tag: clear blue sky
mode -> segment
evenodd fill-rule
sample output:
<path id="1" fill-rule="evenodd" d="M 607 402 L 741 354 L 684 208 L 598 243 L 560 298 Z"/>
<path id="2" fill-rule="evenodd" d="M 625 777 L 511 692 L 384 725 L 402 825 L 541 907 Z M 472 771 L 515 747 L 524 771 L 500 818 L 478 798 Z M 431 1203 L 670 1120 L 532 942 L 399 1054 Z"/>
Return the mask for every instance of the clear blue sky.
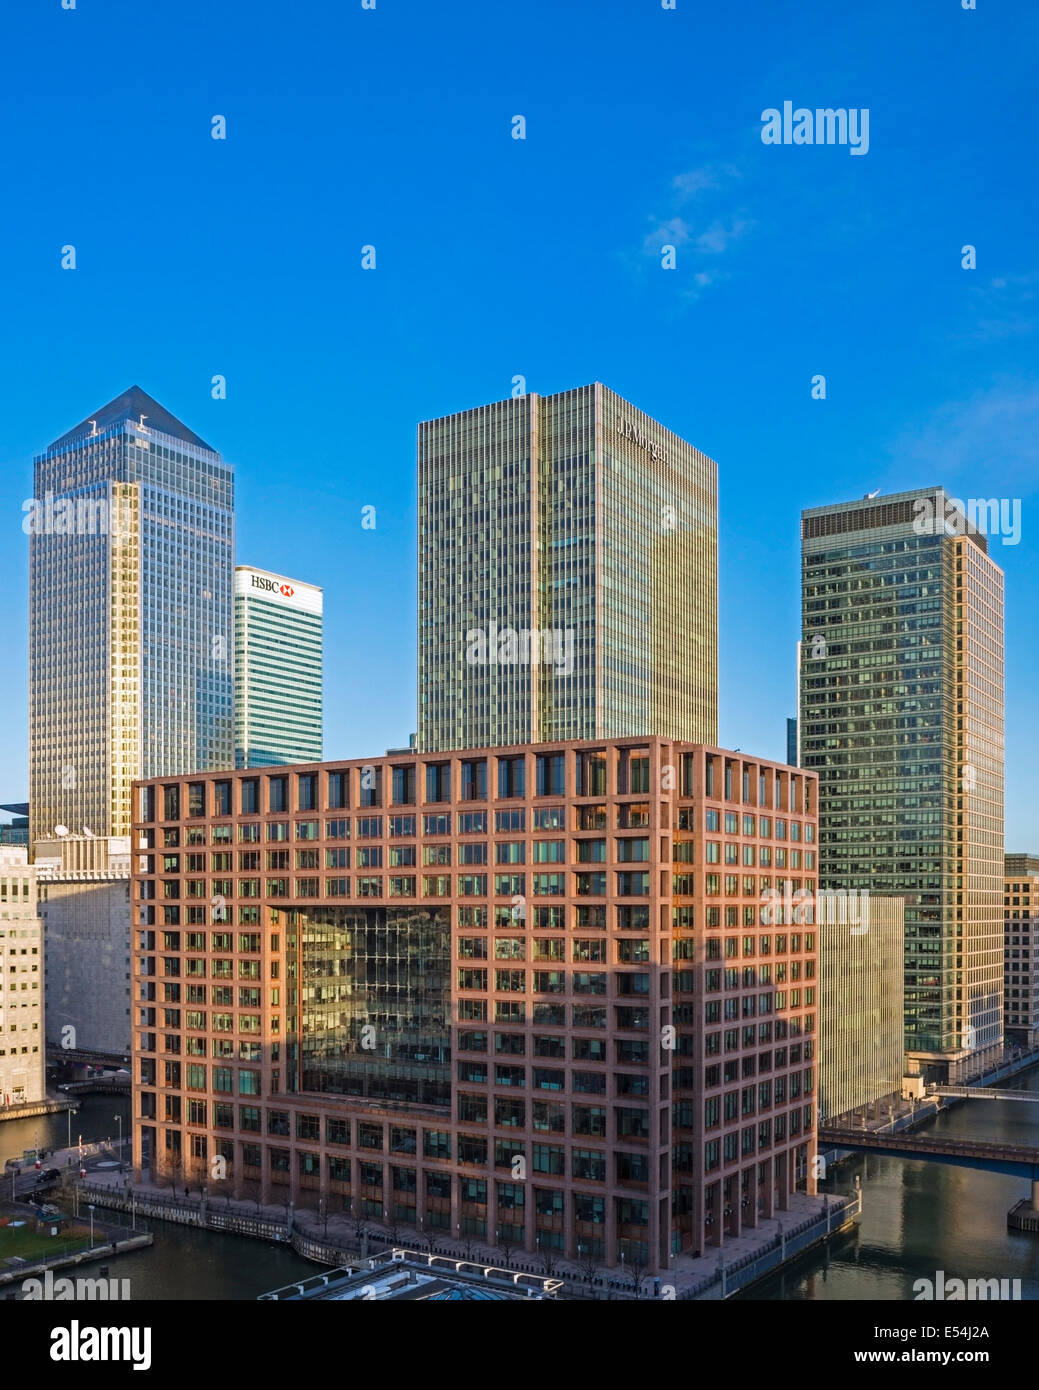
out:
<path id="1" fill-rule="evenodd" d="M 1035 537 L 1039 439 L 1036 105 L 1039 11 L 1027 1 L 875 0 L 856 4 L 679 1 L 669 12 L 656 0 L 376 0 L 318 0 L 296 7 L 266 0 L 77 0 L 77 10 L 22 0 L 0 18 L 3 191 L 0 489 L 6 581 L 0 790 L 5 800 L 26 793 L 26 539 L 20 528 L 34 452 L 130 384 L 139 383 L 237 465 L 238 558 L 324 585 L 327 617 L 326 755 L 361 756 L 401 742 L 415 726 L 414 438 L 417 421 L 508 396 L 514 374 L 544 393 L 600 379 L 718 460 L 721 510 L 721 743 L 779 758 L 794 701 L 793 648 L 798 626 L 798 518 L 801 507 L 941 482 L 956 495 L 1021 497 L 1023 540 L 994 550 L 1007 575 L 1008 849 L 1039 851 Z M 789 99 L 796 106 L 870 108 L 869 154 L 836 147 L 762 145 L 760 113 Z M 662 244 L 677 246 L 677 270 L 660 269 Z M 71 242 L 79 268 L 62 272 L 58 251 Z M 977 270 L 961 269 L 962 244 L 977 245 Z M 360 248 L 376 245 L 377 270 L 361 271 Z M 210 378 L 227 376 L 227 400 L 210 399 Z M 226 116 L 228 140 L 210 138 L 213 115 Z M 826 376 L 827 400 L 811 400 L 810 379 Z M 377 507 L 377 529 L 360 528 L 363 505 Z M 527 117 L 526 141 L 509 136 L 515 114 Z"/>

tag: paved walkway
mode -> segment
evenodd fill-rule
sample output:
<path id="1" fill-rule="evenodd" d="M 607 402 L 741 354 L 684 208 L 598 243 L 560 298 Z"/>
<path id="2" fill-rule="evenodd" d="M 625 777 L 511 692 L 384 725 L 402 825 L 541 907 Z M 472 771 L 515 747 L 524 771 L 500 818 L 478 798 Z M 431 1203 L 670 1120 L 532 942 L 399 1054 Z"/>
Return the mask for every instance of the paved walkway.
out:
<path id="1" fill-rule="evenodd" d="M 727 1237 L 723 1251 L 714 1249 L 697 1258 L 685 1255 L 674 1258 L 670 1269 L 659 1273 L 660 1284 L 674 1286 L 679 1293 L 718 1274 L 720 1256 L 728 1267 L 773 1244 L 779 1233 L 779 1220 L 762 1220 L 756 1229 L 747 1229 L 738 1237 Z M 293 1229 L 308 1238 L 344 1251 L 357 1251 L 359 1243 L 359 1225 L 350 1215 L 337 1210 L 324 1219 L 314 1207 L 292 1209 Z M 249 1199 L 233 1200 L 221 1194 L 208 1198 L 208 1211 L 216 1213 L 227 1211 L 243 1217 L 262 1218 L 284 1226 L 290 1213 L 286 1203 L 262 1203 Z M 172 1187 L 130 1182 L 129 1176 L 112 1169 L 95 1170 L 89 1172 L 89 1183 L 126 1194 L 132 1189 L 139 1199 L 156 1198 L 166 1203 L 174 1200 Z M 503 1252 L 476 1241 L 455 1240 L 438 1231 L 432 1236 L 436 1251 L 493 1265 L 504 1266 Z M 371 1251 L 390 1243 L 421 1250 L 428 1249 L 428 1240 L 405 1227 L 389 1230 L 381 1223 L 367 1219 L 360 1222 L 360 1229 L 367 1232 Z M 825 1198 L 793 1193 L 788 1210 L 780 1216 L 787 1235 L 798 1225 L 821 1215 Z M 509 1268 L 545 1273 L 542 1257 L 513 1248 L 509 1254 Z M 585 1272 L 572 1261 L 560 1260 L 553 1263 L 551 1274 L 585 1282 Z M 201 1201 L 197 1186 L 185 1197 L 183 1184 L 177 1184 L 175 1205 L 198 1211 Z M 609 1271 L 599 1268 L 596 1276 L 631 1285 L 631 1276 L 619 1268 Z M 652 1296 L 653 1278 L 643 1279 L 642 1296 Z"/>

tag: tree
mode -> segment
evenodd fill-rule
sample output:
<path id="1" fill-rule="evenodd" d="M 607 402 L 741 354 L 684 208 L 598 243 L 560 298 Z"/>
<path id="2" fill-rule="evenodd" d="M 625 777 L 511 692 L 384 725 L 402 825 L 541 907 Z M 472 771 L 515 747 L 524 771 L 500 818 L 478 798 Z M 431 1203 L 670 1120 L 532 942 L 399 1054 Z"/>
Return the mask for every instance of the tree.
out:
<path id="1" fill-rule="evenodd" d="M 537 1242 L 540 1261 L 546 1277 L 551 1277 L 558 1266 L 558 1258 L 556 1250 L 550 1245 L 546 1243 L 543 1244 L 539 1234 Z"/>
<path id="2" fill-rule="evenodd" d="M 646 1266 L 639 1257 L 637 1257 L 627 1265 L 627 1273 L 632 1289 L 633 1296 L 636 1300 L 641 1298 L 643 1286 L 646 1275 Z"/>
<path id="3" fill-rule="evenodd" d="M 584 1246 L 579 1246 L 578 1265 L 590 1286 L 593 1284 L 594 1280 L 600 1269 L 599 1263 L 595 1255 L 591 1253 L 590 1247 Z"/>
<path id="4" fill-rule="evenodd" d="M 432 1252 L 434 1241 L 434 1236 L 432 1232 L 424 1230 L 420 1228 L 416 1233 L 415 1238 L 415 1245 L 418 1250 L 424 1251 L 428 1254 Z"/>
<path id="5" fill-rule="evenodd" d="M 499 1230 L 497 1249 L 501 1252 L 503 1263 L 507 1270 L 510 1266 L 511 1256 L 516 1244 L 509 1235 Z"/>
<path id="6" fill-rule="evenodd" d="M 360 1198 L 354 1198 L 350 1204 L 350 1216 L 353 1227 L 356 1240 L 360 1243 L 365 1232 L 365 1220 L 361 1212 Z"/>

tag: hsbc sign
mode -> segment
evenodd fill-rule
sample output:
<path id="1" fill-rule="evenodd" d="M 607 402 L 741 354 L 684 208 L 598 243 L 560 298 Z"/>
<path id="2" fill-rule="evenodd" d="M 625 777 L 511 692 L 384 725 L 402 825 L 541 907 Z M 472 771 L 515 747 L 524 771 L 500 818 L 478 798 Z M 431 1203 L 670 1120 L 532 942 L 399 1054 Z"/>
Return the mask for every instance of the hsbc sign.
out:
<path id="1" fill-rule="evenodd" d="M 279 594 L 286 598 L 291 598 L 295 591 L 289 583 L 282 583 L 254 574 L 251 577 L 251 587 L 266 592 Z"/>

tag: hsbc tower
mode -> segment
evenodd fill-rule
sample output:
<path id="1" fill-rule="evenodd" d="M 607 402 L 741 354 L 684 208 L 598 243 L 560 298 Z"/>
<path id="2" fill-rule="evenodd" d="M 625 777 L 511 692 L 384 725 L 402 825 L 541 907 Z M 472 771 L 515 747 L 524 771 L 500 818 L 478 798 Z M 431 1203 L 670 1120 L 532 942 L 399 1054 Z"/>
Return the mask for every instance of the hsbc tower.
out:
<path id="1" fill-rule="evenodd" d="M 235 765 L 238 769 L 317 761 L 322 759 L 323 713 L 322 680 L 323 654 L 323 589 L 252 566 L 236 566 L 234 576 Z"/>

